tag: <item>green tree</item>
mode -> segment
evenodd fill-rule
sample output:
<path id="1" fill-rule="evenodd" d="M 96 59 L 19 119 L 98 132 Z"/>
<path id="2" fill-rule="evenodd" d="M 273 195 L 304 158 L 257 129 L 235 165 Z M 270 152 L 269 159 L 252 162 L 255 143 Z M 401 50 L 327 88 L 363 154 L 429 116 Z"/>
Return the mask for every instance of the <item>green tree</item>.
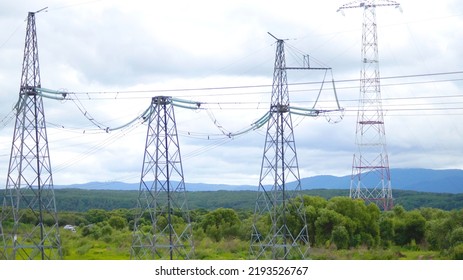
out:
<path id="1" fill-rule="evenodd" d="M 102 227 L 101 228 L 101 232 L 102 236 L 108 236 L 112 234 L 113 232 L 113 228 L 109 225 L 107 224 Z"/>
<path id="2" fill-rule="evenodd" d="M 325 198 L 317 196 L 312 196 L 304 195 L 303 200 L 305 208 L 305 212 L 307 221 L 308 231 L 310 244 L 313 246 L 316 244 L 316 227 L 315 223 L 320 215 L 320 210 L 325 208 L 328 202 Z"/>
<path id="3" fill-rule="evenodd" d="M 427 222 L 426 230 L 425 235 L 426 240 L 432 250 L 442 250 L 450 248 L 450 236 L 449 238 L 450 233 L 455 227 L 454 223 L 450 217 L 441 220 L 439 219 L 432 220 Z"/>
<path id="4" fill-rule="evenodd" d="M 88 222 L 84 217 L 83 213 L 69 212 L 59 212 L 58 214 L 58 218 L 60 225 L 76 225 L 87 224 Z"/>
<path id="5" fill-rule="evenodd" d="M 318 196 L 312 196 L 304 195 L 303 198 L 304 206 L 312 206 L 316 209 L 321 209 L 326 207 L 328 203 L 328 202 L 325 198 Z"/>
<path id="6" fill-rule="evenodd" d="M 348 249 L 349 247 L 349 234 L 347 230 L 344 226 L 340 225 L 339 226 L 335 226 L 332 232 L 331 238 L 331 242 L 335 244 L 337 249 Z"/>
<path id="7" fill-rule="evenodd" d="M 400 205 L 395 205 L 397 206 L 394 206 L 392 210 L 394 214 L 394 216 L 399 217 L 399 218 L 404 216 L 402 215 L 405 215 L 406 211 L 404 207 Z"/>
<path id="8" fill-rule="evenodd" d="M 314 246 L 316 242 L 316 227 L 315 223 L 319 216 L 318 211 L 314 206 L 310 205 L 305 207 L 305 210 L 308 227 L 309 240 L 311 245 Z"/>
<path id="9" fill-rule="evenodd" d="M 455 247 L 454 247 L 452 251 L 453 251 L 453 259 L 458 260 L 463 260 L 463 244 L 460 244 Z"/>
<path id="10" fill-rule="evenodd" d="M 423 208 L 418 209 L 423 217 L 428 221 L 439 219 L 440 220 L 448 218 L 450 213 L 447 211 L 446 211 L 439 209 L 427 207 L 423 207 Z"/>
<path id="11" fill-rule="evenodd" d="M 406 221 L 406 226 L 405 228 L 408 235 L 409 241 L 414 240 L 418 243 L 420 243 L 424 240 L 425 232 L 426 221 L 419 211 L 412 211 L 407 214 Z"/>
<path id="12" fill-rule="evenodd" d="M 237 237 L 239 234 L 239 229 L 241 223 L 237 214 L 235 210 L 231 209 L 220 208 L 206 214 L 204 218 L 201 223 L 201 226 L 204 232 L 211 238 L 219 242 L 222 238 L 231 237 Z"/>
<path id="13" fill-rule="evenodd" d="M 327 208 L 335 211 L 344 217 L 344 225 L 349 234 L 350 246 L 356 246 L 361 245 L 374 246 L 379 243 L 380 236 L 379 233 L 379 227 L 378 220 L 381 212 L 375 204 L 369 204 L 368 206 L 361 200 L 354 200 L 348 197 L 335 197 L 330 199 L 328 203 Z"/>
<path id="14" fill-rule="evenodd" d="M 331 234 L 335 227 L 338 226 L 343 225 L 343 221 L 344 219 L 342 215 L 333 210 L 327 209 L 320 209 L 320 215 L 315 222 L 316 234 L 316 240 L 318 245 L 323 245 L 327 241 L 331 239 Z"/>
<path id="15" fill-rule="evenodd" d="M 387 247 L 391 246 L 394 239 L 395 234 L 394 229 L 394 220 L 391 218 L 384 215 L 385 216 L 381 216 L 379 223 L 381 241 L 383 246 Z"/>
<path id="16" fill-rule="evenodd" d="M 98 240 L 102 235 L 102 231 L 100 226 L 95 224 L 91 224 L 86 226 L 82 229 L 81 234 L 83 237 L 87 237 L 88 236 L 92 237 L 96 240 Z"/>
<path id="17" fill-rule="evenodd" d="M 449 240 L 450 242 L 450 246 L 454 247 L 459 245 L 462 244 L 463 244 L 463 227 L 459 226 L 451 231 Z"/>
<path id="18" fill-rule="evenodd" d="M 415 211 L 401 213 L 399 217 L 396 217 L 394 225 L 395 239 L 395 243 L 398 245 L 405 245 L 409 244 L 414 240 L 417 244 L 422 242 L 424 240 L 426 228 L 426 221 L 419 211 L 413 210 Z"/>
<path id="19" fill-rule="evenodd" d="M 426 226 L 425 237 L 431 249 L 436 250 L 446 250 L 451 249 L 452 246 L 458 246 L 459 241 L 461 232 L 458 228 L 463 227 L 463 210 L 453 210 L 453 211 L 444 213 L 427 222 Z"/>
<path id="20" fill-rule="evenodd" d="M 113 228 L 119 230 L 120 230 L 124 229 L 127 225 L 127 220 L 124 218 L 120 216 L 112 216 L 108 221 L 109 225 Z"/>
<path id="21" fill-rule="evenodd" d="M 38 218 L 34 213 L 32 210 L 28 209 L 23 209 L 25 210 L 20 210 L 21 220 L 22 223 L 29 224 L 33 224 L 33 225 L 37 224 L 38 220 Z"/>
<path id="22" fill-rule="evenodd" d="M 90 223 L 99 223 L 107 220 L 109 215 L 108 216 L 108 212 L 102 209 L 91 209 L 86 212 L 85 217 Z"/>

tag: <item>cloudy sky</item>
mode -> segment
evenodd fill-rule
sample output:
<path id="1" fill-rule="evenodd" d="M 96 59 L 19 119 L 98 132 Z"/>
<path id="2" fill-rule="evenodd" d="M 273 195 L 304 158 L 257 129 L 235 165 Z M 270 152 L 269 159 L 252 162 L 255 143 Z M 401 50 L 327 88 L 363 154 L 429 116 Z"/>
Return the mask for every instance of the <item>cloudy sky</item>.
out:
<path id="1" fill-rule="evenodd" d="M 147 125 L 140 124 L 107 133 L 99 129 L 83 115 L 82 110 L 104 127 L 117 127 L 132 120 L 148 107 L 153 96 L 166 95 L 205 103 L 201 111 L 175 108 L 185 179 L 190 182 L 257 185 L 259 177 L 266 127 L 231 139 L 223 136 L 218 126 L 229 132 L 241 131 L 265 114 L 269 106 L 276 42 L 267 32 L 286 40 L 287 66 L 301 66 L 304 53 L 311 56 L 311 66 L 331 67 L 326 80 L 335 79 L 340 105 L 346 109 L 342 122 L 332 122 L 340 116 L 311 118 L 293 117 L 294 127 L 301 177 L 326 174 L 342 176 L 350 174 L 354 150 L 356 111 L 359 90 L 362 10 L 347 10 L 344 16 L 335 10 L 348 1 L 329 0 L 248 1 L 198 0 L 147 1 L 143 0 L 57 1 L 18 0 L 0 2 L 0 182 L 5 183 L 14 123 L 12 109 L 18 97 L 22 63 L 27 12 L 49 7 L 36 16 L 42 87 L 75 92 L 74 99 L 65 101 L 44 99 L 52 167 L 55 185 L 60 185 L 98 181 L 139 182 Z M 381 81 L 390 168 L 410 168 L 415 167 L 439 169 L 463 168 L 463 91 L 463 9 L 461 1 L 451 0 L 434 1 L 402 0 L 402 12 L 391 7 L 377 9 Z M 324 71 L 292 71 L 287 74 L 292 105 L 311 107 L 319 91 Z M 322 91 L 321 107 L 332 107 L 333 93 L 327 85 Z"/>

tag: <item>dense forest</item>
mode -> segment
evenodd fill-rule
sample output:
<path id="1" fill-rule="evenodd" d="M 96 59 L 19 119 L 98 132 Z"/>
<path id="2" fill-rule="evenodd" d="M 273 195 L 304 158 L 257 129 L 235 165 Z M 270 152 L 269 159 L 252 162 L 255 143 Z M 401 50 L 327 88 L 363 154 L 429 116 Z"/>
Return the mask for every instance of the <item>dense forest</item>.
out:
<path id="1" fill-rule="evenodd" d="M 463 259 L 463 209 L 446 210 L 428 207 L 409 209 L 397 204 L 391 211 L 381 212 L 375 204 L 366 205 L 363 201 L 351 199 L 345 196 L 336 196 L 329 198 L 320 196 L 304 195 L 302 200 L 298 201 L 303 204 L 308 223 L 309 235 L 311 248 L 309 258 L 317 259 Z M 133 199 L 124 191 L 125 197 L 116 199 L 110 195 L 118 196 L 119 192 L 65 190 L 74 194 L 80 202 L 75 210 L 59 210 L 59 216 L 63 253 L 65 259 L 129 259 L 135 213 L 135 209 L 131 207 L 113 208 L 117 205 L 133 204 Z M 195 249 L 195 259 L 248 259 L 253 213 L 250 206 L 242 207 L 243 195 L 250 195 L 246 192 L 212 192 L 197 195 L 202 196 L 196 203 L 194 193 L 190 193 L 190 213 Z M 88 205 L 94 205 L 88 192 L 95 194 L 101 192 L 106 194 L 104 198 L 100 197 L 102 207 L 87 209 Z M 34 222 L 33 213 L 23 210 L 24 222 Z M 212 202 L 220 204 L 229 201 L 237 203 L 229 207 L 217 207 L 207 204 Z M 61 190 L 57 192 L 57 201 L 69 203 L 74 200 L 67 201 Z M 76 225 L 76 232 L 63 229 L 64 225 Z M 188 222 L 179 217 L 175 220 L 179 223 Z M 206 195 L 218 195 L 213 199 Z M 196 207 L 197 203 L 201 203 L 202 207 Z M 7 220 L 3 226 L 9 225 Z M 115 199 L 120 202 L 114 204 Z M 266 217 L 259 217 L 265 221 Z"/>
<path id="2" fill-rule="evenodd" d="M 139 191 L 90 190 L 76 189 L 57 189 L 55 193 L 58 211 L 74 211 L 79 212 L 86 211 L 90 209 L 99 209 L 110 210 L 124 208 L 135 208 Z M 204 191 L 200 192 L 188 192 L 188 199 L 189 209 L 206 209 L 211 210 L 219 208 L 229 208 L 237 210 L 254 210 L 254 206 L 256 197 L 256 192 L 250 191 Z M 398 190 L 394 190 L 394 204 L 403 206 L 406 210 L 411 210 L 423 207 L 430 207 L 444 210 L 463 209 L 463 194 L 432 193 Z M 317 190 L 305 190 L 302 194 L 313 196 L 319 196 L 328 199 L 338 196 L 348 196 L 350 190 L 315 189 Z"/>

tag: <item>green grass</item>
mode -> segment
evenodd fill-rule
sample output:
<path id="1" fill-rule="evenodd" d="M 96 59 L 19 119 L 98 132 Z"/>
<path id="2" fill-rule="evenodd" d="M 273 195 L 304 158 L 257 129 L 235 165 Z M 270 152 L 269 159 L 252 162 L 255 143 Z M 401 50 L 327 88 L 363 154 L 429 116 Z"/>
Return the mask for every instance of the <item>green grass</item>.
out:
<path id="1" fill-rule="evenodd" d="M 347 250 L 340 250 L 321 248 L 312 248 L 311 251 L 310 258 L 316 260 L 432 260 L 449 259 L 447 258 L 443 258 L 439 252 L 426 250 L 411 250 L 398 247 L 395 247 L 387 249 L 382 249 L 378 248 L 372 249 L 362 247 L 360 248 L 354 248 Z"/>
<path id="2" fill-rule="evenodd" d="M 131 232 L 127 230 L 121 231 L 114 231 L 110 237 L 103 237 L 96 240 L 92 237 L 82 237 L 79 232 L 75 233 L 65 231 L 61 234 L 65 260 L 130 260 Z M 446 259 L 440 252 L 417 248 L 403 248 L 395 246 L 387 249 L 377 248 L 370 249 L 365 247 L 353 248 L 346 250 L 337 250 L 334 248 L 325 248 L 315 247 L 310 249 L 309 258 L 315 260 L 433 260 Z M 195 259 L 208 260 L 246 260 L 249 256 L 249 242 L 238 239 L 223 239 L 218 242 L 214 241 L 207 237 L 202 237 L 201 240 L 195 240 Z"/>
<path id="3" fill-rule="evenodd" d="M 109 236 L 102 237 L 97 240 L 89 236 L 84 237 L 78 232 L 73 233 L 73 232 L 63 230 L 61 235 L 63 254 L 63 258 L 67 260 L 125 260 L 130 259 L 131 232 L 127 230 L 119 231 L 115 231 Z"/>

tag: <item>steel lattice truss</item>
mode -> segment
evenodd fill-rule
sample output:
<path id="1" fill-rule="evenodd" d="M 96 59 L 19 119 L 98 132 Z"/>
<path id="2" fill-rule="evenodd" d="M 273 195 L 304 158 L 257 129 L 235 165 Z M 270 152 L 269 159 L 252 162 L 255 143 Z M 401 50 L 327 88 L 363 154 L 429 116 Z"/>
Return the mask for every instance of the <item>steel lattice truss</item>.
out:
<path id="1" fill-rule="evenodd" d="M 387 6 L 399 7 L 399 4 L 394 1 L 382 1 L 369 0 L 365 1 L 357 1 L 344 5 L 339 9 L 358 8 L 363 8 L 362 49 L 362 65 L 360 81 L 360 91 L 359 104 L 356 129 L 356 140 L 357 150 L 354 155 L 352 169 L 352 176 L 350 190 L 350 196 L 353 198 L 359 198 L 369 203 L 376 203 L 381 210 L 390 210 L 393 206 L 393 202 L 388 157 L 387 152 L 385 127 L 384 122 L 380 84 L 379 61 L 376 16 L 376 7 Z"/>
<path id="2" fill-rule="evenodd" d="M 250 254 L 251 259 L 306 259 L 309 249 L 309 238 L 305 214 L 302 201 L 299 195 L 301 188 L 295 142 L 289 104 L 289 98 L 283 40 L 277 40 L 277 44 L 270 112 L 271 116 L 268 123 L 259 184 L 258 195 L 256 200 L 254 218 L 251 237 Z M 295 183 L 296 187 L 290 190 L 287 185 L 288 181 Z"/>
<path id="3" fill-rule="evenodd" d="M 139 212 L 135 221 L 131 254 L 131 259 L 189 259 L 193 257 L 194 251 L 192 232 L 186 195 L 175 117 L 171 98 L 159 96 L 152 99 L 142 172 L 139 191 L 138 204 Z"/>
<path id="4" fill-rule="evenodd" d="M 2 243 L 0 258 L 7 259 L 61 259 L 62 257 L 56 208 L 45 121 L 44 109 L 42 99 L 35 89 L 40 87 L 40 77 L 35 18 L 35 13 L 29 13 L 28 18 L 21 83 L 19 98 L 16 108 L 16 119 L 9 165 L 6 187 L 3 198 L 2 210 L 0 218 L 0 239 Z"/>

